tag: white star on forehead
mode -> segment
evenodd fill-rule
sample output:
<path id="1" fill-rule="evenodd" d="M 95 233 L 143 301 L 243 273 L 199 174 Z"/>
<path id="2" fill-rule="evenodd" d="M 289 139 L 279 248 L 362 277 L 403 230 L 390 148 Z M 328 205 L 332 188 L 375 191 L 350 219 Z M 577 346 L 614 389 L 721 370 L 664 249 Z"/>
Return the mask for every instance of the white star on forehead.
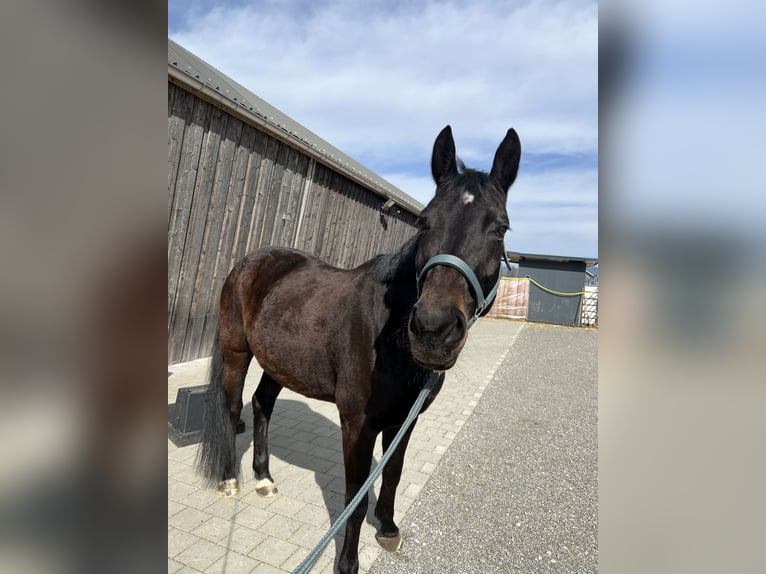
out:
<path id="1" fill-rule="evenodd" d="M 464 192 L 462 196 L 462 200 L 464 204 L 468 204 L 474 201 L 475 197 L 472 193 L 468 192 Z"/>

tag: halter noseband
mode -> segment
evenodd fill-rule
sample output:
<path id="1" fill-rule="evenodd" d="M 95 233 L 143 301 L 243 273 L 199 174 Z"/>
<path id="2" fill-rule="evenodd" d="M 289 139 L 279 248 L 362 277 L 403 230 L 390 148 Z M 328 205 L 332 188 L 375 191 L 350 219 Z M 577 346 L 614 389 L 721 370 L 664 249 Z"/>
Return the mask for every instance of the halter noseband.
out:
<path id="1" fill-rule="evenodd" d="M 490 307 L 496 296 L 502 275 L 502 265 L 499 272 L 498 278 L 494 286 L 486 296 L 484 294 L 480 284 L 473 270 L 459 257 L 447 254 L 439 254 L 429 259 L 423 268 L 417 278 L 418 297 L 419 296 L 428 271 L 435 266 L 442 265 L 454 268 L 459 271 L 466 280 L 476 300 L 476 309 L 473 316 L 468 320 L 467 327 L 470 328 L 483 312 Z M 503 250 L 503 258 L 510 269 L 506 256 L 505 250 Z"/>

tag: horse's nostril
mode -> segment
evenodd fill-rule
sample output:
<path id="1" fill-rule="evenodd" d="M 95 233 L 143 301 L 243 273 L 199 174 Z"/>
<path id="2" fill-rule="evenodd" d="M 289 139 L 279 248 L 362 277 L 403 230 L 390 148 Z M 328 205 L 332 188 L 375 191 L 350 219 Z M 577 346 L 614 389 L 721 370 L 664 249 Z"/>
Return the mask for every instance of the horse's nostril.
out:
<path id="1" fill-rule="evenodd" d="M 409 322 L 409 328 L 412 333 L 416 335 L 420 335 L 421 330 L 419 324 L 416 314 L 417 314 L 417 306 L 414 306 L 412 309 Z"/>
<path id="2" fill-rule="evenodd" d="M 458 313 L 455 316 L 455 320 L 451 328 L 446 337 L 445 342 L 453 343 L 456 344 L 462 339 L 465 334 L 466 328 L 466 324 L 465 320 L 462 315 Z"/>
<path id="3" fill-rule="evenodd" d="M 466 333 L 466 323 L 464 317 L 454 309 L 439 307 L 435 308 L 427 307 L 419 308 L 415 306 L 412 310 L 409 323 L 409 328 L 412 334 L 419 338 L 428 340 L 433 344 L 452 346 L 460 342 Z"/>

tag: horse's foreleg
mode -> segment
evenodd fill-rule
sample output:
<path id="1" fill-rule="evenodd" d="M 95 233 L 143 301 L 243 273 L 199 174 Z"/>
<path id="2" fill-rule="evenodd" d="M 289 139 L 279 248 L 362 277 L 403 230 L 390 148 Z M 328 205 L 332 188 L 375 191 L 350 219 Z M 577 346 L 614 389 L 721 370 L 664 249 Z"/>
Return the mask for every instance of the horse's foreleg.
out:
<path id="1" fill-rule="evenodd" d="M 346 486 L 345 504 L 348 505 L 369 475 L 376 433 L 365 425 L 362 416 L 352 420 L 345 420 L 341 414 L 341 422 L 345 468 Z M 358 553 L 358 547 L 361 526 L 366 515 L 368 504 L 368 495 L 367 493 L 350 516 L 346 525 L 344 542 L 340 555 L 338 566 L 340 574 L 356 574 L 359 568 Z"/>
<path id="2" fill-rule="evenodd" d="M 401 535 L 397 526 L 394 521 L 394 506 L 397 487 L 400 481 L 405 453 L 414 425 L 414 423 L 405 434 L 384 469 L 382 484 L 378 501 L 375 510 L 375 516 L 381 523 L 379 530 L 376 534 L 376 538 L 381 547 L 388 551 L 397 551 L 401 545 Z M 393 427 L 384 430 L 382 434 L 382 445 L 385 453 L 387 451 L 400 427 Z"/>
<path id="3" fill-rule="evenodd" d="M 254 448 L 253 469 L 256 480 L 256 493 L 262 497 L 272 497 L 278 493 L 269 469 L 268 432 L 269 423 L 277 397 L 282 388 L 274 379 L 264 372 L 252 399 L 254 419 Z"/>

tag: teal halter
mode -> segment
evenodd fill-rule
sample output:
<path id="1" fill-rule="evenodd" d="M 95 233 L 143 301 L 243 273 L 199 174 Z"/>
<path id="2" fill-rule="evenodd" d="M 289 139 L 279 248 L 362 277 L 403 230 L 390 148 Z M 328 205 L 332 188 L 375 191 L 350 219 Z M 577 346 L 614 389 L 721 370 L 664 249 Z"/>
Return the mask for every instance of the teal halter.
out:
<path id="1" fill-rule="evenodd" d="M 494 286 L 486 296 L 484 294 L 480 284 L 473 270 L 459 257 L 447 254 L 438 254 L 430 259 L 423 268 L 417 278 L 418 295 L 420 293 L 428 271 L 435 266 L 442 265 L 454 268 L 459 271 L 466 280 L 476 300 L 476 309 L 473 316 L 468 320 L 467 327 L 470 328 L 474 323 L 492 304 L 498 291 L 502 274 L 502 265 L 499 271 L 498 278 Z M 503 254 L 503 258 L 510 269 L 504 249 Z"/>

